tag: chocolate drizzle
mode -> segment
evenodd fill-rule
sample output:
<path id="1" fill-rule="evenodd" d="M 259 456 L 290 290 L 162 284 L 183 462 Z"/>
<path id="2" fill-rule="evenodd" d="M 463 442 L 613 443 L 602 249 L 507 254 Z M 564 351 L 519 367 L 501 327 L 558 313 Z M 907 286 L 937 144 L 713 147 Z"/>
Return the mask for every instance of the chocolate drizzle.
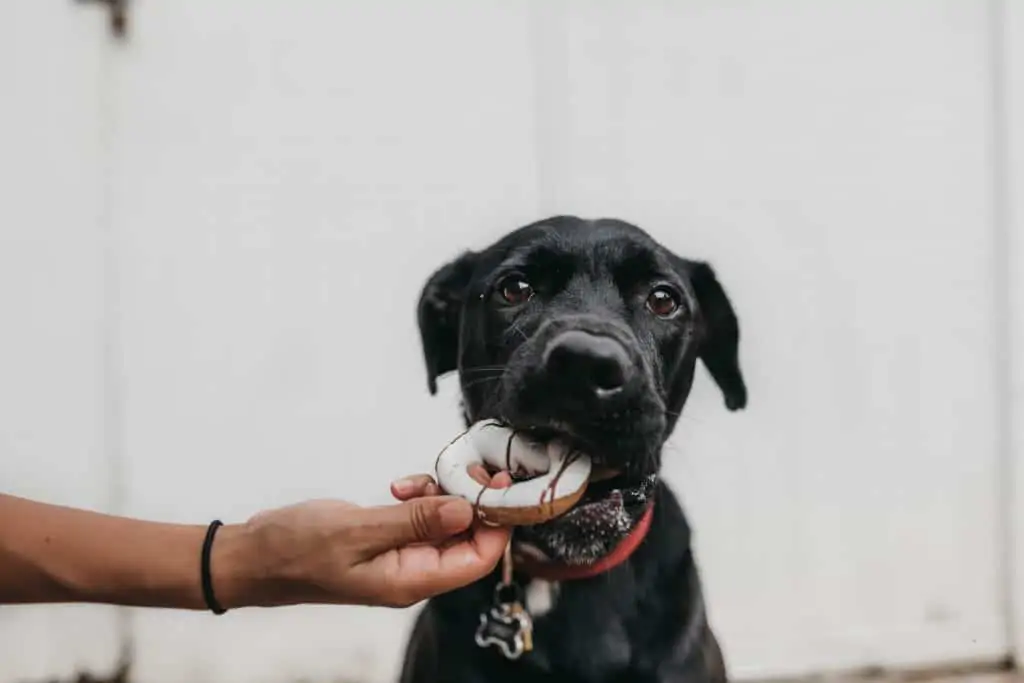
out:
<path id="1" fill-rule="evenodd" d="M 555 500 L 555 490 L 561 478 L 570 465 L 578 459 L 581 455 L 579 451 L 575 450 L 569 452 L 562 462 L 557 472 L 548 485 L 541 493 L 539 504 L 543 506 L 545 496 L 548 496 L 548 506 L 553 505 Z"/>

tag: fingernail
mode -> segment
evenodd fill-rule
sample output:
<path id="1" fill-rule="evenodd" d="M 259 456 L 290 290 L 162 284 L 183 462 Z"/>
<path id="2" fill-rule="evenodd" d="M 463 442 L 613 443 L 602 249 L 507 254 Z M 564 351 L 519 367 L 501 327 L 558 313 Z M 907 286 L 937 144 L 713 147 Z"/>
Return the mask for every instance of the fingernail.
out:
<path id="1" fill-rule="evenodd" d="M 494 476 L 489 485 L 490 488 L 504 488 L 510 486 L 512 482 L 511 474 L 506 471 L 501 471 Z"/>
<path id="2" fill-rule="evenodd" d="M 397 489 L 405 489 L 411 487 L 413 483 L 410 479 L 401 478 L 400 479 L 394 480 L 391 485 Z"/>
<path id="3" fill-rule="evenodd" d="M 438 510 L 439 519 L 443 528 L 450 533 L 458 533 L 468 528 L 472 521 L 472 506 L 466 501 L 458 499 L 443 504 Z"/>

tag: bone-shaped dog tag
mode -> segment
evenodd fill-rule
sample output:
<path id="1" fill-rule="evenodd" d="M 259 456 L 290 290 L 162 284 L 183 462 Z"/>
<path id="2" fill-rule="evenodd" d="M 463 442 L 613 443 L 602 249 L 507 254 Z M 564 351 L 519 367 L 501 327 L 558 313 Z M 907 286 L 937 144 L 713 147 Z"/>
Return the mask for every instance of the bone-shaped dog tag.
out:
<path id="1" fill-rule="evenodd" d="M 533 650 L 532 630 L 534 625 L 529 614 L 523 606 L 523 597 L 521 588 L 512 581 L 512 556 L 510 540 L 505 550 L 502 568 L 502 580 L 495 586 L 494 600 L 491 608 L 480 616 L 480 623 L 475 636 L 476 643 L 481 647 L 495 646 L 510 660 L 518 659 L 523 653 Z"/>
<path id="2" fill-rule="evenodd" d="M 498 648 L 506 659 L 514 660 L 519 658 L 523 653 L 532 649 L 532 622 L 529 616 L 521 606 L 505 605 L 496 605 L 487 612 L 480 615 L 480 624 L 477 630 L 475 640 L 479 647 L 493 646 Z"/>

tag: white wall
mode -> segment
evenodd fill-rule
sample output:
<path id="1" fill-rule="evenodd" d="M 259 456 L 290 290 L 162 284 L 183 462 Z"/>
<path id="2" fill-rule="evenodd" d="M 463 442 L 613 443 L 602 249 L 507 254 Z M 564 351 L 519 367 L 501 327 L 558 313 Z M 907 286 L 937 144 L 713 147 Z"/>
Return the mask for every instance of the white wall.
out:
<path id="1" fill-rule="evenodd" d="M 499 12 L 471 2 L 439 9 L 405 3 L 402 10 L 363 3 L 312 3 L 298 13 L 292 4 L 237 2 L 158 2 L 137 13 L 135 43 L 115 67 L 119 136 L 113 151 L 117 195 L 111 211 L 121 238 L 127 451 L 132 454 L 129 492 L 132 513 L 174 519 L 243 518 L 259 508 L 327 494 L 366 503 L 386 501 L 391 477 L 425 468 L 429 454 L 459 426 L 454 398 L 430 400 L 415 327 L 415 299 L 429 271 L 465 243 L 534 217 L 538 208 L 533 131 L 528 14 L 511 3 Z M 408 613 L 378 610 L 294 609 L 211 618 L 204 615 L 135 614 L 138 676 L 145 681 L 268 681 L 289 678 L 383 680 L 393 671 Z"/>
<path id="2" fill-rule="evenodd" d="M 47 498 L 169 520 L 241 519 L 262 507 L 328 494 L 367 503 L 384 501 L 390 477 L 418 469 L 459 424 L 452 378 L 437 399 L 428 397 L 412 309 L 422 281 L 446 258 L 547 213 L 615 215 L 638 222 L 675 249 L 712 260 L 741 312 L 751 407 L 731 415 L 701 374 L 666 470 L 693 519 L 714 622 L 735 675 L 746 677 L 859 667 L 999 658 L 1010 647 L 1004 444 L 1005 365 L 995 364 L 1006 292 L 996 274 L 1004 257 L 993 165 L 992 30 L 988 5 L 950 0 L 895 3 L 584 3 L 368 3 L 151 0 L 134 3 L 129 44 L 105 45 L 100 9 L 8 4 L 0 7 L 1 85 L 18 107 L 2 109 L 0 172 L 15 201 L 0 202 L 0 303 L 12 333 L 1 341 L 0 441 L 3 487 Z M 295 607 L 213 616 L 131 611 L 137 681 L 391 680 L 411 612 Z M 3 609 L 0 625 L 0 682 L 113 665 L 118 637 L 110 610 Z M 90 641 L 71 636 L 71 625 L 88 624 Z"/>
<path id="3" fill-rule="evenodd" d="M 106 434 L 106 352 L 103 208 L 105 186 L 100 153 L 102 128 L 99 85 L 102 76 L 100 27 L 75 8 L 47 3 L 5 3 L 0 11 L 0 347 L 0 490 L 64 504 L 109 511 L 115 503 L 114 476 Z M 114 609 L 86 606 L 39 608 L 0 607 L 0 680 L 34 680 L 53 675 L 69 676 L 78 669 L 101 671 L 113 665 L 120 647 Z"/>
<path id="4" fill-rule="evenodd" d="M 694 518 L 712 609 L 737 674 L 766 675 L 878 664 L 903 664 L 993 656 L 1005 647 L 998 502 L 997 380 L 991 358 L 995 325 L 991 275 L 995 260 L 990 168 L 989 26 L 986 6 L 975 3 L 648 3 L 642 10 L 577 2 L 555 16 L 570 77 L 549 83 L 549 100 L 565 90 L 545 152 L 550 160 L 551 210 L 630 216 L 681 249 L 711 257 L 741 309 L 752 406 L 741 416 L 725 414 L 710 383 L 700 384 L 669 468 Z"/>

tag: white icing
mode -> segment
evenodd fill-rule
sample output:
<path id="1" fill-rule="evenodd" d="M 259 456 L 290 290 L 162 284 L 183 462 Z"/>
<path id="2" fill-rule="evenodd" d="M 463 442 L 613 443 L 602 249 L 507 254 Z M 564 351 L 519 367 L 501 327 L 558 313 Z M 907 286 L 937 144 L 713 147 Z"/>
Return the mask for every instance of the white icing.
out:
<path id="1" fill-rule="evenodd" d="M 585 485 L 591 472 L 591 460 L 582 454 L 570 459 L 571 454 L 565 445 L 556 441 L 546 444 L 534 443 L 492 420 L 477 422 L 464 434 L 449 445 L 438 458 L 436 468 L 437 481 L 447 493 L 463 497 L 486 507 L 532 507 L 573 494 Z M 489 489 L 473 479 L 466 469 L 473 464 L 487 464 L 495 468 L 537 476 L 502 489 Z M 561 475 L 551 488 L 552 481 L 560 471 Z M 509 438 L 513 441 L 509 452 Z"/>

